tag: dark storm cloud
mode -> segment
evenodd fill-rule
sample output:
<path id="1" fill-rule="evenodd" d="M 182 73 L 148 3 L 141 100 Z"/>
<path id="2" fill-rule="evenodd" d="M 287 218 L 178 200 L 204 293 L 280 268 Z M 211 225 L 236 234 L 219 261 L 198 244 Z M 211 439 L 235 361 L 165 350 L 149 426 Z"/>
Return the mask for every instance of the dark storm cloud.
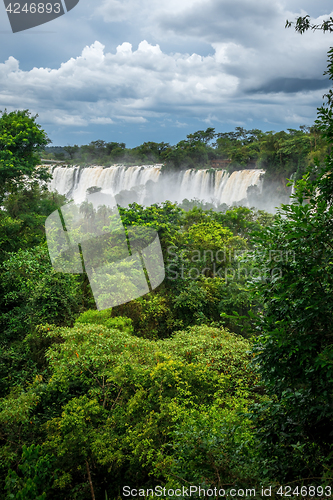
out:
<path id="1" fill-rule="evenodd" d="M 170 13 L 166 15 L 156 16 L 162 30 L 170 31 L 178 35 L 204 38 L 212 42 L 226 41 L 240 42 L 244 42 L 249 46 L 253 46 L 261 42 L 262 38 L 267 32 L 267 28 L 271 30 L 271 24 L 274 24 L 284 16 L 278 2 L 268 2 L 265 0 L 252 1 L 242 0 L 229 0 L 221 1 L 211 0 L 209 1 L 196 3 L 190 8 L 184 9 L 183 12 Z"/>
<path id="2" fill-rule="evenodd" d="M 248 128 L 279 129 L 314 123 L 317 106 L 322 105 L 322 96 L 329 83 L 322 76 L 326 67 L 327 51 L 333 38 L 321 33 L 307 33 L 302 36 L 284 28 L 285 20 L 308 13 L 314 17 L 330 13 L 332 3 L 325 0 L 315 5 L 308 0 L 174 0 L 82 0 L 72 11 L 49 24 L 47 29 L 55 33 L 40 33 L 36 30 L 15 36 L 6 32 L 10 27 L 1 2 L 0 7 L 0 81 L 0 109 L 28 108 L 39 115 L 42 126 L 46 124 L 55 143 L 75 143 L 89 139 L 118 137 L 123 142 L 135 144 L 143 141 L 173 137 L 184 138 L 184 133 L 210 126 L 226 131 L 240 125 Z"/>
<path id="3" fill-rule="evenodd" d="M 248 89 L 245 91 L 247 94 L 264 93 L 287 93 L 308 92 L 316 90 L 327 89 L 331 87 L 331 83 L 328 78 L 324 79 L 312 79 L 290 78 L 275 78 L 263 84 L 257 88 Z"/>

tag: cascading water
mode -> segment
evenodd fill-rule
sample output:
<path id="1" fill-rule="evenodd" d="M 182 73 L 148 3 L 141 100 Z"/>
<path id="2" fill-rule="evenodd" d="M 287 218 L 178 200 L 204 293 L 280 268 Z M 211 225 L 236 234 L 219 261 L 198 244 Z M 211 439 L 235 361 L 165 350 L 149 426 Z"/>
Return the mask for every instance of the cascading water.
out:
<path id="1" fill-rule="evenodd" d="M 226 170 L 210 170 L 206 169 L 182 171 L 176 174 L 161 173 L 161 165 L 133 166 L 129 167 L 116 165 L 111 167 L 104 167 L 96 166 L 83 168 L 77 167 L 53 167 L 53 177 L 49 185 L 51 191 L 56 191 L 77 202 L 84 201 L 88 188 L 95 186 L 101 188 L 103 192 L 116 195 L 122 192 L 133 192 L 137 198 L 138 203 L 147 204 L 168 200 L 180 202 L 186 199 L 190 200 L 195 199 L 211 202 L 217 205 L 224 203 L 228 205 L 242 201 L 246 205 L 247 189 L 255 184 L 261 191 L 262 185 L 262 175 L 265 171 L 257 169 L 236 171 L 229 175 Z"/>
<path id="2" fill-rule="evenodd" d="M 295 172 L 291 174 L 290 179 L 292 182 L 290 196 L 290 202 L 292 202 L 292 196 L 296 194 L 295 193 L 296 172 Z"/>
<path id="3" fill-rule="evenodd" d="M 87 189 L 93 186 L 100 187 L 104 191 L 108 191 L 114 195 L 123 190 L 129 190 L 140 185 L 145 185 L 149 179 L 157 183 L 160 173 L 161 165 L 143 167 L 137 166 L 132 167 L 116 166 L 105 168 L 98 166 L 84 168 L 76 167 L 55 167 L 52 172 L 53 177 L 49 185 L 51 191 L 57 191 L 62 194 L 79 202 L 85 199 Z"/>
<path id="4" fill-rule="evenodd" d="M 227 180 L 225 184 L 222 189 L 222 192 L 220 196 L 220 202 L 229 205 L 233 203 L 247 198 L 247 191 L 248 187 L 255 185 L 261 188 L 261 183 L 260 179 L 264 171 L 256 169 L 246 170 L 237 171 L 233 172 Z"/>

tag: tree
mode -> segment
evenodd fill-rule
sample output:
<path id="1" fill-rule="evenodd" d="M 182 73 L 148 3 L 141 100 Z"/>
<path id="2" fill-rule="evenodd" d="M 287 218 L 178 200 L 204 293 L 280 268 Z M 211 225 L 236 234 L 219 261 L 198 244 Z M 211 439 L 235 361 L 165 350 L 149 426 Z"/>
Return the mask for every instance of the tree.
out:
<path id="1" fill-rule="evenodd" d="M 200 130 L 192 134 L 187 135 L 187 139 L 179 142 L 174 146 L 170 147 L 166 147 L 160 156 L 164 159 L 168 169 L 191 168 L 195 168 L 205 166 L 209 163 L 209 160 L 215 157 L 215 153 L 213 147 L 209 144 L 214 138 L 216 136 L 214 128 L 208 127 L 206 131 Z"/>
<path id="2" fill-rule="evenodd" d="M 79 146 L 77 145 L 72 146 L 68 145 L 63 148 L 68 154 L 71 160 L 74 159 L 75 154 L 79 151 Z"/>
<path id="3" fill-rule="evenodd" d="M 12 252 L 30 248 L 45 242 L 45 220 L 52 212 L 65 203 L 66 199 L 64 196 L 55 193 L 51 193 L 36 183 L 7 195 L 3 202 L 2 210 L 0 210 L 0 263 L 8 258 L 8 252 Z"/>
<path id="4" fill-rule="evenodd" d="M 156 143 L 151 141 L 149 142 L 145 142 L 141 145 L 133 149 L 133 153 L 137 155 L 140 161 L 161 162 L 163 158 L 163 153 L 171 146 L 167 143 Z"/>
<path id="5" fill-rule="evenodd" d="M 36 166 L 40 163 L 40 154 L 44 148 L 50 141 L 45 132 L 36 122 L 37 115 L 33 117 L 28 110 L 10 112 L 9 114 L 5 109 L 0 119 L 0 200 L 4 198 L 5 193 L 11 191 L 15 188 L 23 184 L 24 179 L 47 180 L 48 176 L 45 170 L 41 169 L 36 170 Z"/>
<path id="6" fill-rule="evenodd" d="M 316 120 L 316 128 L 323 132 L 324 132 L 324 137 L 328 138 L 328 142 L 332 142 L 333 138 L 333 114 L 332 110 L 333 104 L 333 92 L 331 88 L 326 95 L 323 96 L 327 98 L 327 103 L 318 109 L 318 120 Z M 285 27 L 288 28 L 295 24 L 295 31 L 301 34 L 310 29 L 314 31 L 319 30 L 323 31 L 323 33 L 329 32 L 329 33 L 333 32 L 333 17 L 329 17 L 320 24 L 315 24 L 310 22 L 310 15 L 298 17 L 295 22 L 286 21 Z M 333 48 L 331 47 L 328 52 L 328 65 L 327 69 L 324 73 L 324 75 L 329 75 L 329 79 L 333 81 Z"/>
<path id="7" fill-rule="evenodd" d="M 271 477 L 284 482 L 297 479 L 320 479 L 323 484 L 332 475 L 333 381 L 333 347 L 332 343 L 333 329 L 332 325 L 333 295 L 333 152 L 326 157 L 324 166 L 320 168 L 319 161 L 296 183 L 296 194 L 291 205 L 283 205 L 272 227 L 262 232 L 258 239 L 258 265 L 266 274 L 257 286 L 257 294 L 265 305 L 257 323 L 260 334 L 254 351 L 256 364 L 269 392 L 273 399 L 268 405 L 256 407 L 265 473 Z M 317 124 L 324 133 L 329 146 L 333 143 L 333 129 L 332 100 L 328 99 L 326 106 L 319 108 Z M 306 16 L 296 23 L 296 31 L 302 32 L 312 27 Z M 333 81 L 333 52 L 331 48 L 327 74 Z M 323 31 L 330 30 L 325 24 Z"/>
<path id="8" fill-rule="evenodd" d="M 213 140 L 216 135 L 215 133 L 215 129 L 211 127 L 210 127 L 205 130 L 207 131 L 200 130 L 192 134 L 187 135 L 187 139 L 188 139 L 190 143 L 195 143 L 200 142 L 206 144 L 204 145 L 208 145 L 209 142 Z"/>
<path id="9" fill-rule="evenodd" d="M 54 499 L 75 498 L 74 492 L 82 489 L 85 495 L 80 498 L 93 498 L 104 498 L 104 490 L 108 491 L 109 498 L 115 498 L 124 484 L 135 484 L 143 488 L 172 481 L 172 476 L 196 484 L 218 486 L 221 477 L 223 482 L 232 484 L 239 479 L 245 484 L 255 480 L 257 454 L 250 422 L 238 414 L 253 399 L 257 399 L 255 388 L 257 380 L 249 365 L 249 342 L 221 328 L 198 327 L 176 333 L 171 339 L 156 341 L 141 339 L 131 334 L 124 318 L 110 318 L 110 312 L 88 311 L 79 319 L 73 328 L 55 328 L 49 324 L 39 329 L 44 338 L 56 340 L 47 351 L 51 376 L 45 384 L 42 380 L 25 394 L 27 413 L 30 401 L 31 412 L 26 416 L 39 433 L 38 424 L 42 420 L 43 443 L 41 456 L 55 455 L 54 468 L 59 470 L 58 478 L 54 483 Z M 0 417 L 6 424 L 6 433 L 12 438 L 13 425 L 9 428 L 16 401 L 11 396 Z M 41 396 L 40 406 L 34 410 L 35 393 Z M 17 429 L 25 415 L 18 415 L 13 423 Z M 45 405 L 52 394 L 52 410 Z M 56 405 L 55 394 L 60 396 L 61 405 Z M 192 419 L 200 421 L 191 430 Z M 125 327 L 120 331 L 121 321 Z"/>
<path id="10" fill-rule="evenodd" d="M 41 455 L 41 447 L 33 444 L 29 447 L 23 444 L 21 462 L 18 466 L 19 471 L 19 475 L 13 470 L 9 470 L 6 479 L 7 498 L 11 498 L 17 500 L 46 500 L 46 494 L 50 489 L 50 484 L 54 476 L 53 466 L 54 458 L 48 455 L 45 456 Z"/>
<path id="11" fill-rule="evenodd" d="M 297 183 L 297 198 L 292 205 L 284 205 L 273 226 L 258 238 L 258 266 L 266 277 L 258 286 L 257 292 L 264 305 L 263 313 L 259 320 L 260 335 L 257 342 L 255 360 L 269 392 L 277 398 L 271 406 L 266 420 L 260 424 L 263 441 L 267 446 L 266 452 L 271 455 L 270 464 L 276 477 L 285 481 L 291 479 L 291 474 L 299 474 L 299 478 L 323 474 L 323 457 L 328 456 L 330 451 L 329 436 L 333 423 L 333 395 L 332 306 L 333 279 L 332 224 L 333 208 L 331 204 L 333 191 L 324 194 L 329 180 L 322 176 L 321 181 L 311 182 L 307 179 Z M 309 203 L 303 204 L 305 197 L 309 197 Z M 323 192 L 319 195 L 315 194 L 317 189 Z M 329 163 L 332 170 L 333 162 L 331 158 Z M 292 448 L 299 444 L 300 450 Z"/>
<path id="12" fill-rule="evenodd" d="M 58 273 L 53 270 L 49 257 L 46 245 L 41 245 L 29 250 L 22 250 L 8 255 L 8 259 L 0 265 L 0 320 L 2 339 L 2 345 L 25 336 L 35 325 L 46 321 L 58 324 L 67 325 L 71 324 L 82 307 L 80 303 L 82 299 L 80 288 L 80 277 L 72 274 Z"/>

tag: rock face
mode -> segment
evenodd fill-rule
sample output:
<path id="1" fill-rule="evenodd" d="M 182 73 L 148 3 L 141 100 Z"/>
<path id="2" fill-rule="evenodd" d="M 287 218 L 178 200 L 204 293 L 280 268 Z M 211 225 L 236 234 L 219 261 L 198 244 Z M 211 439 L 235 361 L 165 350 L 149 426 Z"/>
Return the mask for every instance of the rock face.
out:
<path id="1" fill-rule="evenodd" d="M 228 159 L 213 159 L 215 160 L 211 160 L 211 167 L 214 168 L 220 168 L 224 169 L 228 167 L 232 160 Z"/>

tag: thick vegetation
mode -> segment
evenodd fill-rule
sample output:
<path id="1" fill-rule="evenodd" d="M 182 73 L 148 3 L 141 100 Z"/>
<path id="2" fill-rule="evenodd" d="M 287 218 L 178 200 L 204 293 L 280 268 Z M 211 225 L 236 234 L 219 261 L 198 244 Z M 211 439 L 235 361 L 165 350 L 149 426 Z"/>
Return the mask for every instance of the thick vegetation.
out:
<path id="1" fill-rule="evenodd" d="M 315 158 L 304 176 L 297 182 L 295 198 L 275 216 L 243 207 L 232 207 L 220 212 L 194 206 L 183 207 L 167 202 L 146 207 L 135 204 L 118 210 L 128 232 L 132 226 L 150 227 L 159 233 L 167 277 L 153 292 L 112 309 L 97 312 L 87 276 L 54 272 L 50 262 L 44 234 L 44 219 L 66 201 L 46 190 L 41 178 L 35 182 L 36 153 L 27 154 L 23 170 L 20 161 L 9 162 L 10 145 L 26 138 L 34 143 L 28 151 L 36 151 L 45 144 L 45 136 L 28 112 L 16 112 L 0 117 L 0 172 L 6 183 L 0 214 L 0 499 L 30 500 L 123 499 L 125 486 L 145 490 L 160 486 L 170 491 L 194 486 L 224 490 L 226 496 L 232 487 L 245 492 L 238 496 L 262 498 L 261 487 L 273 486 L 273 497 L 282 485 L 290 487 L 290 498 L 302 497 L 330 497 L 333 472 L 332 447 L 333 415 L 332 279 L 333 155 Z M 332 101 L 320 110 L 316 130 L 283 134 L 297 142 L 293 155 L 305 159 L 311 148 L 307 138 L 315 137 L 322 152 L 330 151 L 333 139 Z M 75 228 L 76 232 L 94 230 L 91 207 L 86 202 L 82 209 L 82 225 Z M 198 141 L 207 149 L 215 131 L 209 129 L 189 137 L 183 148 Z M 217 138 L 217 147 L 229 148 L 227 156 L 232 157 L 232 142 L 241 140 L 225 134 Z M 253 131 L 244 138 L 255 138 L 242 146 L 248 156 L 254 142 L 264 141 L 263 135 Z M 114 213 L 103 207 L 103 227 L 111 226 Z M 289 168 L 287 159 L 276 159 L 275 168 Z M 25 134 L 25 130 L 35 126 L 40 136 Z M 333 61 L 330 52 L 330 78 Z M 175 498 L 170 492 L 162 498 Z"/>

